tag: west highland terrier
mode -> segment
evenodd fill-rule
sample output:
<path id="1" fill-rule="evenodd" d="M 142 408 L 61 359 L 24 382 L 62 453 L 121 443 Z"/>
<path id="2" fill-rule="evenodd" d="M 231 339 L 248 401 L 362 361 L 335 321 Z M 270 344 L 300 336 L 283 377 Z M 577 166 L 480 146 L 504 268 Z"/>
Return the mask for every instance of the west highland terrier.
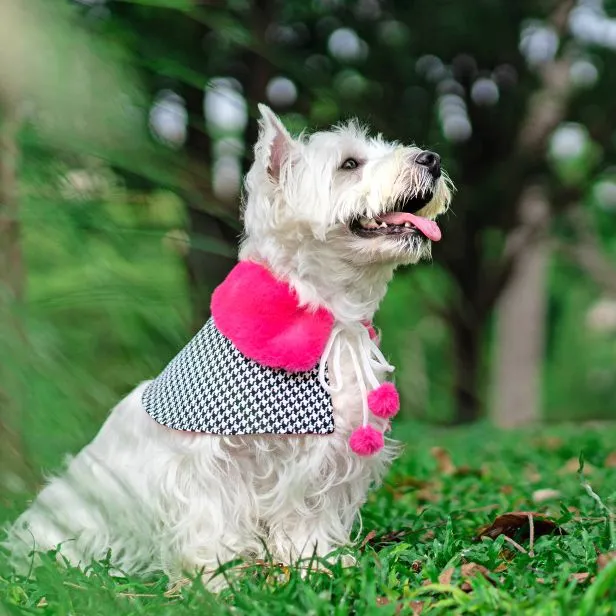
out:
<path id="1" fill-rule="evenodd" d="M 72 460 L 64 474 L 50 481 L 31 506 L 9 530 L 7 544 L 16 562 L 28 563 L 33 551 L 55 549 L 71 563 L 85 565 L 110 553 L 114 567 L 126 573 L 167 572 L 170 576 L 200 571 L 209 577 L 222 562 L 238 558 L 272 557 L 287 564 L 314 555 L 324 557 L 338 547 L 349 545 L 351 528 L 370 486 L 380 481 L 394 455 L 394 445 L 383 437 L 400 405 L 396 388 L 384 378 L 393 370 L 379 349 L 372 319 L 397 265 L 417 263 L 442 236 L 434 218 L 446 210 L 452 193 L 437 154 L 370 136 L 355 122 L 294 140 L 271 110 L 260 105 L 261 120 L 254 164 L 246 177 L 245 228 L 239 263 L 212 295 L 212 318 L 155 380 L 141 384 L 115 407 L 97 437 Z"/>

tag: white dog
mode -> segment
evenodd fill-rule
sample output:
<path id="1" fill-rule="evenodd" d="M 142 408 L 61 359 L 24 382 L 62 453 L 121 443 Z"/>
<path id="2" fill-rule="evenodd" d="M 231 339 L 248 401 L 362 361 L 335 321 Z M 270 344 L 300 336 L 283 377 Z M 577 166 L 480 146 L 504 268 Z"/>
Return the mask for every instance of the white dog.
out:
<path id="1" fill-rule="evenodd" d="M 448 207 L 451 191 L 436 154 L 370 137 L 355 122 L 294 140 L 271 110 L 261 105 L 261 128 L 254 163 L 246 178 L 245 229 L 238 266 L 213 295 L 213 319 L 155 381 L 142 384 L 116 406 L 96 438 L 71 461 L 65 474 L 50 481 L 32 505 L 9 529 L 7 544 L 16 563 L 28 564 L 32 550 L 59 548 L 62 556 L 79 565 L 110 554 L 115 567 L 130 574 L 164 570 L 173 577 L 185 572 L 212 571 L 229 559 L 269 556 L 290 563 L 315 553 L 321 557 L 350 542 L 350 530 L 371 485 L 380 480 L 393 456 L 392 444 L 383 447 L 383 435 L 399 403 L 392 383 L 381 384 L 392 369 L 378 349 L 370 323 L 396 267 L 429 256 L 431 241 L 440 239 L 440 231 L 433 219 Z"/>

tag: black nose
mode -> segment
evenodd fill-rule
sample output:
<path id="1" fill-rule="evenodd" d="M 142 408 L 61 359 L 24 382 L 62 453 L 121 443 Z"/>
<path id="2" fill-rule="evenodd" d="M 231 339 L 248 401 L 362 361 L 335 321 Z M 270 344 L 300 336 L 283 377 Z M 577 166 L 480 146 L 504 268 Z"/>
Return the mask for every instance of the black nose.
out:
<path id="1" fill-rule="evenodd" d="M 416 163 L 427 167 L 432 176 L 436 179 L 441 176 L 440 156 L 434 152 L 430 151 L 423 151 L 416 159 Z"/>

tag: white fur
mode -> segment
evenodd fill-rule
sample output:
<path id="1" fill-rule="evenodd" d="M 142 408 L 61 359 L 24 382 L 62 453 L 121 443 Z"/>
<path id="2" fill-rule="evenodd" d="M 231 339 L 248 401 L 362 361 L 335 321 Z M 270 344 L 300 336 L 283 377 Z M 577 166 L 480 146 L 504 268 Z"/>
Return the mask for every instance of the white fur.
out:
<path id="1" fill-rule="evenodd" d="M 70 461 L 65 474 L 50 481 L 29 509 L 10 527 L 7 542 L 17 566 L 27 567 L 30 551 L 61 547 L 60 553 L 71 562 L 83 565 L 105 557 L 110 548 L 113 565 L 128 574 L 164 570 L 174 578 L 185 572 L 212 571 L 221 563 L 236 558 L 272 557 L 288 563 L 315 553 L 323 556 L 350 541 L 350 530 L 371 485 L 380 481 L 394 453 L 391 444 L 374 457 L 362 458 L 349 451 L 348 436 L 362 422 L 362 407 L 356 380 L 347 352 L 342 355 L 343 389 L 333 395 L 336 432 L 329 436 L 245 436 L 223 437 L 175 431 L 153 422 L 141 405 L 142 384 L 117 405 L 95 439 Z M 341 325 L 372 318 L 397 264 L 414 262 L 429 254 L 429 242 L 406 242 L 390 238 L 362 239 L 349 232 L 349 220 L 360 215 L 373 216 L 390 209 L 398 196 L 431 189 L 435 197 L 419 214 L 433 218 L 447 207 L 450 194 L 447 178 L 435 182 L 414 160 L 421 150 L 369 137 L 356 123 L 293 140 L 270 109 L 261 106 L 262 124 L 253 167 L 246 178 L 245 229 L 240 258 L 262 261 L 276 274 L 289 280 L 304 304 L 327 306 Z M 353 156 L 363 163 L 353 171 L 339 169 L 342 161 Z"/>

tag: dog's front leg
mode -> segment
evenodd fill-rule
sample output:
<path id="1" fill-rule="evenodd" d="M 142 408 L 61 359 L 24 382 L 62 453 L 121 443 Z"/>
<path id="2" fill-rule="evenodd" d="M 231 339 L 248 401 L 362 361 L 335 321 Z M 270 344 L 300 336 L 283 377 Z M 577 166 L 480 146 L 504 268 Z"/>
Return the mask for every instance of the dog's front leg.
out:
<path id="1" fill-rule="evenodd" d="M 328 523 L 324 516 L 297 510 L 289 513 L 277 523 L 271 525 L 268 542 L 268 547 L 273 558 L 286 564 L 294 564 L 298 561 L 308 559 L 314 556 L 323 558 L 334 549 L 333 543 L 328 531 Z"/>
<path id="2" fill-rule="evenodd" d="M 313 557 L 324 559 L 335 549 L 349 544 L 351 527 L 359 506 L 352 506 L 349 502 L 349 487 L 343 484 L 328 490 L 326 494 L 315 495 L 305 494 L 303 502 L 288 503 L 288 506 L 277 511 L 275 516 L 268 520 L 268 548 L 273 558 L 288 564 L 294 564 L 301 560 L 307 560 Z"/>

